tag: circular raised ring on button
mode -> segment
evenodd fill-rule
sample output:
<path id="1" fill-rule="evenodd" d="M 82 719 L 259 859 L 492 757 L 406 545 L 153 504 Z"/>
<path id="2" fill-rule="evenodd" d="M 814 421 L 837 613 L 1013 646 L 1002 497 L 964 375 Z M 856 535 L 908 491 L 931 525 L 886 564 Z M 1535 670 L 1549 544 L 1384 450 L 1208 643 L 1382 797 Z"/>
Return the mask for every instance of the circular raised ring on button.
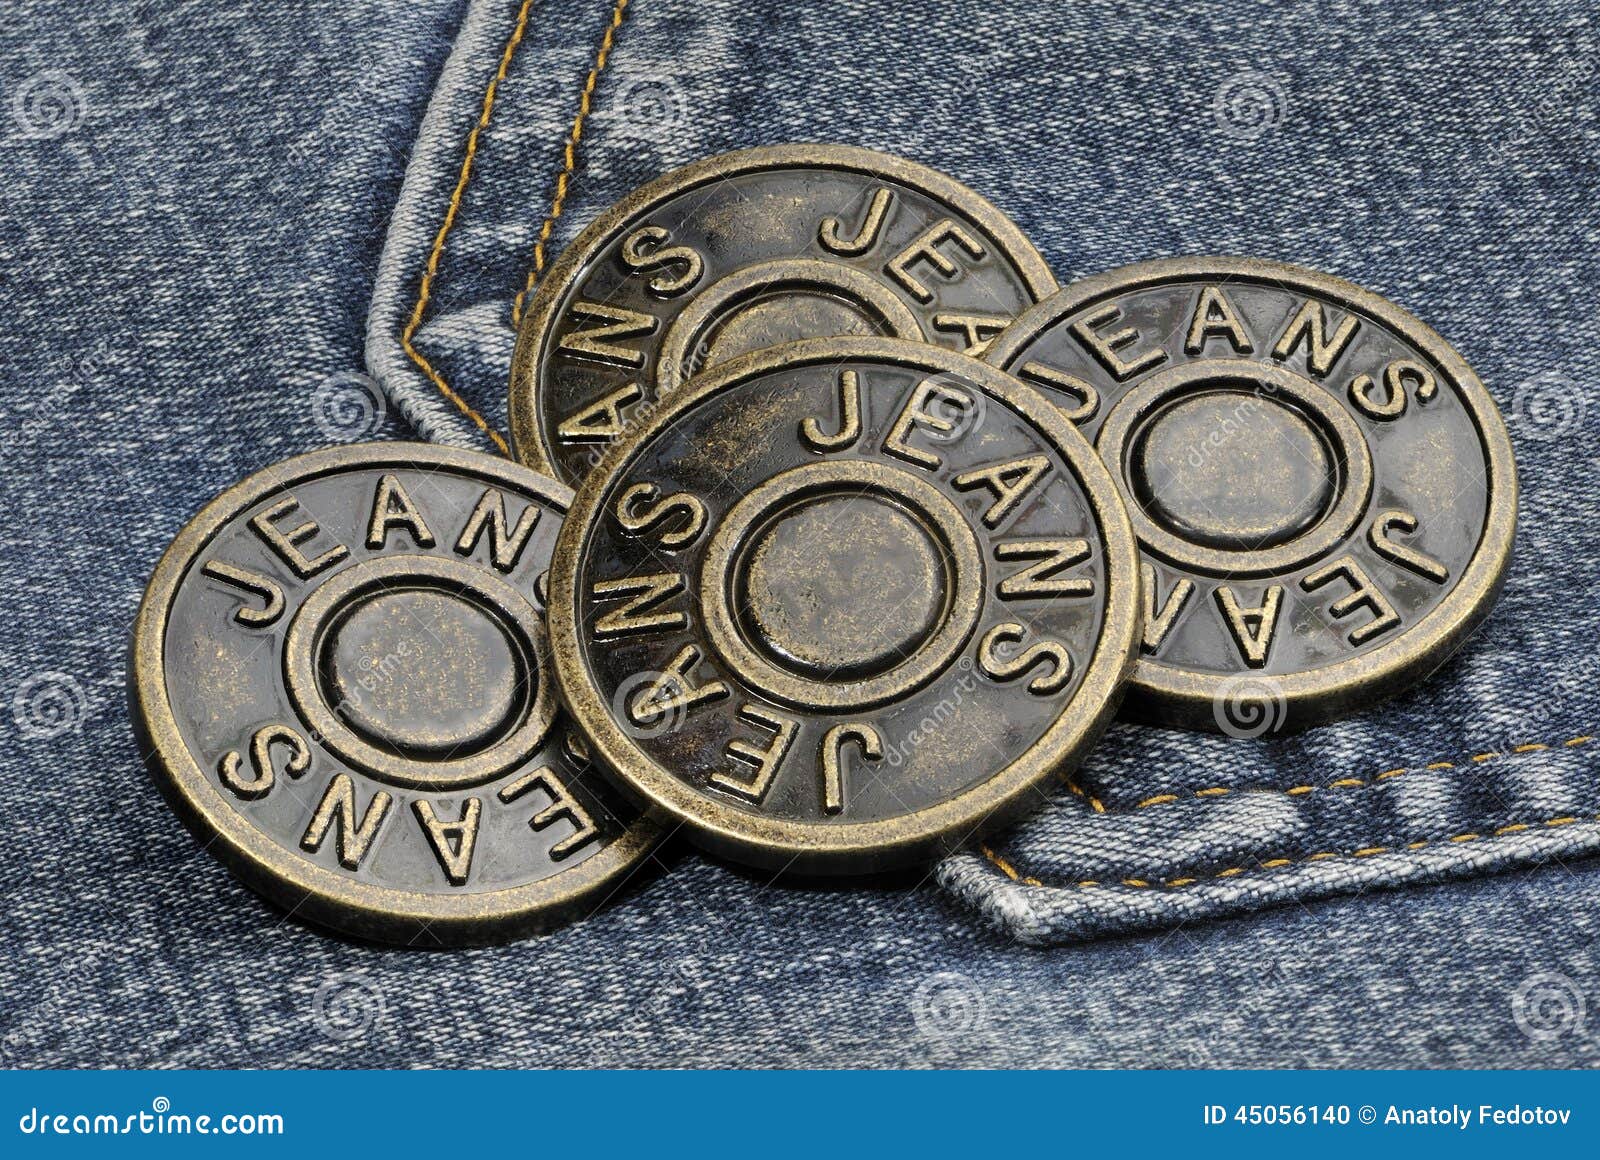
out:
<path id="1" fill-rule="evenodd" d="M 1121 474 L 1136 535 L 1144 549 L 1173 562 L 1222 575 L 1245 576 L 1283 572 L 1321 556 L 1344 540 L 1365 511 L 1372 486 L 1372 459 L 1359 426 L 1326 389 L 1280 367 L 1234 360 L 1213 360 L 1175 367 L 1154 375 L 1119 399 L 1101 427 L 1095 446 L 1105 461 Z"/>
<path id="2" fill-rule="evenodd" d="M 881 335 L 919 341 L 925 337 L 914 313 L 881 280 L 840 262 L 796 258 L 774 260 L 738 269 L 702 290 L 665 331 L 657 361 L 656 380 L 658 394 L 666 395 L 701 370 L 743 353 L 815 335 Z"/>
<path id="3" fill-rule="evenodd" d="M 977 541 L 962 514 L 940 490 L 898 468 L 871 462 L 839 461 L 800 466 L 771 478 L 743 498 L 719 524 L 705 552 L 701 589 L 706 631 L 720 655 L 749 683 L 782 701 L 816 709 L 870 708 L 909 694 L 948 667 L 970 636 L 979 615 L 985 570 Z"/>
<path id="4" fill-rule="evenodd" d="M 326 745 L 379 779 L 399 785 L 443 789 L 474 785 L 513 767 L 541 747 L 555 713 L 555 699 L 542 656 L 542 626 L 534 607 L 514 588 L 481 570 L 457 561 L 424 556 L 390 555 L 367 561 L 334 575 L 308 596 L 288 628 L 284 657 L 286 684 L 298 711 Z M 374 654 L 353 637 L 393 637 L 394 648 Z M 363 657 L 370 659 L 369 688 L 363 693 L 357 675 Z"/>

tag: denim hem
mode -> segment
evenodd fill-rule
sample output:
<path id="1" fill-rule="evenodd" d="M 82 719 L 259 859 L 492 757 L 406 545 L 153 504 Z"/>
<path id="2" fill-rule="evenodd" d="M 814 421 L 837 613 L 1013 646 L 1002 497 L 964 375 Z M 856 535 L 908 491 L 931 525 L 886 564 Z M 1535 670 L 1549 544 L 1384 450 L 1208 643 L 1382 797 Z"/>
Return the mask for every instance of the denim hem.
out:
<path id="1" fill-rule="evenodd" d="M 1571 821 L 1560 827 L 1521 831 L 1465 844 L 1439 843 L 1419 852 L 1397 851 L 1364 856 L 1344 856 L 1276 868 L 1258 868 L 1227 877 L 1131 886 L 1115 883 L 1048 884 L 1026 877 L 998 856 L 964 853 L 948 858 L 936 869 L 937 882 L 1006 934 L 1026 945 L 1044 947 L 1110 935 L 1174 926 L 1188 921 L 1241 915 L 1276 906 L 1398 887 L 1435 884 L 1501 870 L 1536 867 L 1557 859 L 1591 855 L 1600 847 L 1600 819 Z"/>
<path id="2" fill-rule="evenodd" d="M 1594 770 L 1600 739 L 1582 734 L 1553 745 L 1531 745 L 1507 754 L 1474 754 L 1465 762 L 1434 761 L 1415 770 L 1389 769 L 1365 784 L 1237 790 L 1182 799 L 1163 794 L 1142 804 L 1151 819 L 1111 811 L 1085 794 L 1067 795 L 1015 834 L 946 860 L 936 871 L 939 883 L 999 929 L 1026 944 L 1043 946 L 1209 918 L 1242 914 L 1276 905 L 1384 888 L 1426 884 L 1593 854 L 1600 849 Z M 1344 808 L 1342 826 L 1303 824 L 1317 796 L 1334 794 Z M 1394 818 L 1393 802 L 1360 800 L 1367 795 L 1397 795 L 1402 777 L 1412 778 L 1412 828 Z M 1162 806 L 1180 838 L 1165 843 L 1153 832 L 1142 850 L 1140 826 L 1157 826 Z M 1464 792 L 1495 805 L 1472 819 L 1447 803 Z M 1228 837 L 1253 831 L 1256 835 L 1224 857 Z M 1027 829 L 1054 826 L 1050 840 L 1027 839 Z M 1356 836 L 1354 817 L 1366 819 L 1368 837 Z"/>

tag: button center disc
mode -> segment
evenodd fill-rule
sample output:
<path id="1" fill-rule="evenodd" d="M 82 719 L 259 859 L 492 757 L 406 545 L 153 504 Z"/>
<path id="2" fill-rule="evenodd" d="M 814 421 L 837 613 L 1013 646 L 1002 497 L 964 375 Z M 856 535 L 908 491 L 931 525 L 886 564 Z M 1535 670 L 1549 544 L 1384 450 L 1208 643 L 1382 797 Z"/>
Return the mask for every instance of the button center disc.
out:
<path id="1" fill-rule="evenodd" d="M 1283 544 L 1305 532 L 1325 515 L 1335 495 L 1338 462 L 1314 424 L 1293 407 L 1243 386 L 1210 390 L 1179 400 L 1151 418 L 1134 447 L 1131 476 L 1134 495 L 1152 517 L 1174 534 L 1221 550 L 1246 551 Z"/>
<path id="2" fill-rule="evenodd" d="M 526 662 L 498 618 L 474 601 L 447 591 L 415 589 L 383 592 L 354 603 L 324 635 L 321 663 L 325 697 L 347 724 L 366 740 L 405 756 L 468 756 L 497 740 L 524 710 L 528 678 Z"/>
<path id="3" fill-rule="evenodd" d="M 911 514 L 879 496 L 835 495 L 796 505 L 776 515 L 754 539 L 739 565 L 738 590 L 742 593 L 740 623 L 749 639 L 779 664 L 812 678 L 857 677 L 897 664 L 918 650 L 943 617 L 948 579 L 943 558 L 925 527 Z M 862 551 L 876 562 L 869 579 L 860 567 Z"/>

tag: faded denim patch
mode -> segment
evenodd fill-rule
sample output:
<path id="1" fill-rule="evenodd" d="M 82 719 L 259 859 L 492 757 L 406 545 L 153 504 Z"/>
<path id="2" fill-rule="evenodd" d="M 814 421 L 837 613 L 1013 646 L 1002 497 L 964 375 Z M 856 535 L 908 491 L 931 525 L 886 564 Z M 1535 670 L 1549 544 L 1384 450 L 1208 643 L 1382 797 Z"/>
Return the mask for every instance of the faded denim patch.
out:
<path id="1" fill-rule="evenodd" d="M 1464 652 L 1415 690 L 1344 721 L 1285 740 L 1235 740 L 1120 725 L 1033 818 L 937 869 L 941 885 L 1018 939 L 1043 944 L 1572 857 L 1600 848 L 1595 637 L 1600 610 L 1592 585 L 1600 531 L 1595 493 L 1597 278 L 1600 38 L 1584 5 L 1522 2 L 1481 8 L 1311 0 L 1240 15 L 1232 4 L 1201 3 L 1172 14 L 1157 6 L 948 3 L 912 22 L 889 0 L 836 4 L 567 0 L 545 5 L 474 3 L 430 105 L 383 254 L 368 322 L 368 365 L 400 409 L 427 438 L 491 450 L 502 432 L 518 296 L 586 222 L 629 190 L 675 165 L 732 148 L 817 139 L 883 148 L 943 169 L 992 199 L 1028 232 L 1062 280 L 1163 254 L 1229 253 L 1293 261 L 1347 278 L 1389 297 L 1443 333 L 1476 369 L 1508 418 L 1523 491 L 1516 557 L 1498 611 Z"/>

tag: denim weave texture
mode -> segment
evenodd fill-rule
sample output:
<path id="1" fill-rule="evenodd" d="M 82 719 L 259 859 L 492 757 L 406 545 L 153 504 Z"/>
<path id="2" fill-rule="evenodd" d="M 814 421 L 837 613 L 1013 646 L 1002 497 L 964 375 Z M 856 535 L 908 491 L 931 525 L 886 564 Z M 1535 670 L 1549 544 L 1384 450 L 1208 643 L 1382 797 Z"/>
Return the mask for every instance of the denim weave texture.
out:
<path id="1" fill-rule="evenodd" d="M 10 836 L 0 883 L 0 1062 L 10 1066 L 826 1066 L 1593 1065 L 1600 1061 L 1600 864 L 1596 671 L 1600 287 L 1600 18 L 1583 3 L 1047 4 L 630 0 L 66 4 L 20 0 L 0 25 L 0 298 L 6 317 L 0 520 L 0 821 Z M 809 139 L 882 148 L 939 168 L 979 190 L 1021 225 L 1063 281 L 1164 254 L 1226 253 L 1300 262 L 1381 292 L 1441 331 L 1476 369 L 1508 418 L 1522 490 L 1517 553 L 1497 612 L 1454 661 L 1406 695 L 1288 740 L 1237 740 L 1120 724 L 1033 816 L 922 877 L 822 887 L 777 882 L 703 858 L 677 837 L 601 911 L 555 934 L 496 949 L 429 954 L 355 945 L 306 927 L 241 886 L 185 832 L 151 785 L 127 722 L 123 670 L 128 628 L 154 561 L 189 516 L 231 482 L 292 454 L 335 443 L 414 437 L 498 452 L 518 296 L 584 224 L 631 189 L 677 165 L 732 148 Z"/>

